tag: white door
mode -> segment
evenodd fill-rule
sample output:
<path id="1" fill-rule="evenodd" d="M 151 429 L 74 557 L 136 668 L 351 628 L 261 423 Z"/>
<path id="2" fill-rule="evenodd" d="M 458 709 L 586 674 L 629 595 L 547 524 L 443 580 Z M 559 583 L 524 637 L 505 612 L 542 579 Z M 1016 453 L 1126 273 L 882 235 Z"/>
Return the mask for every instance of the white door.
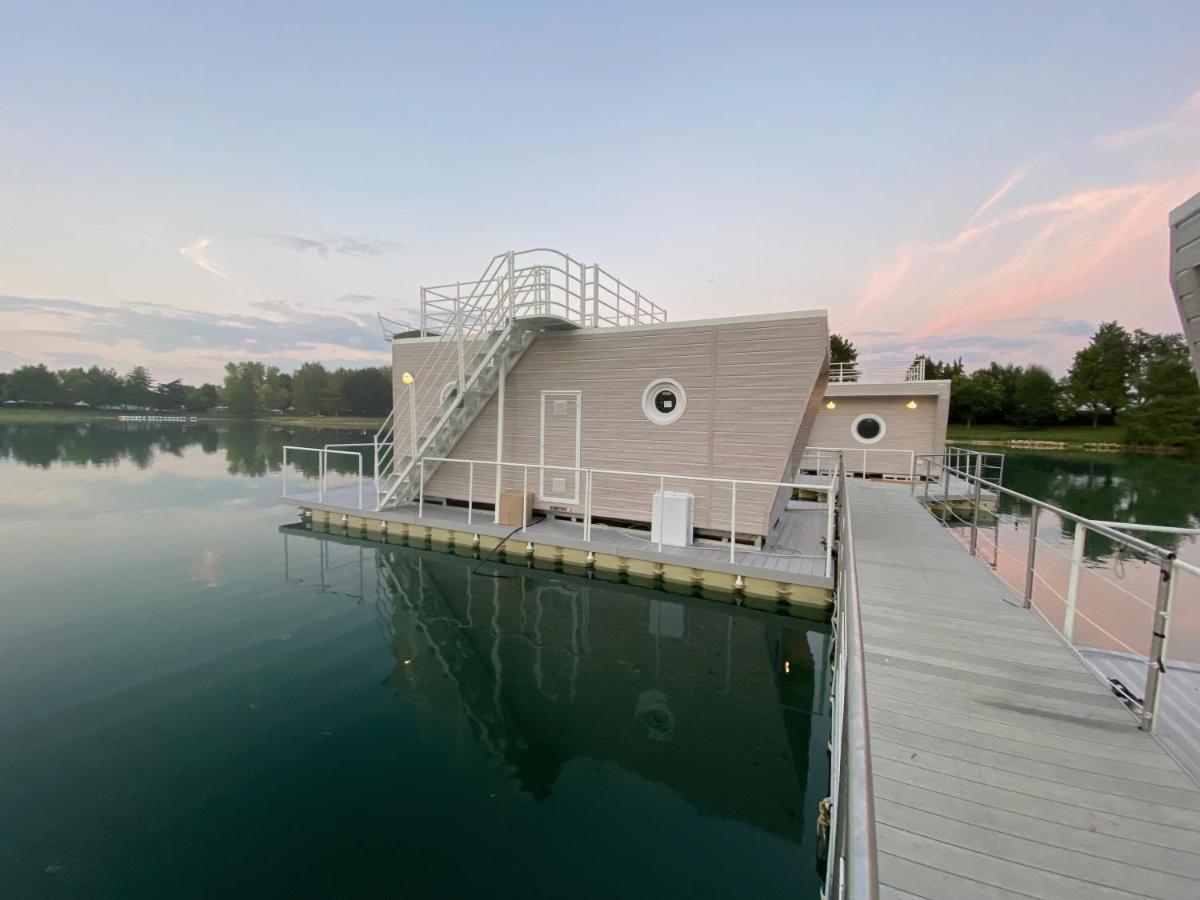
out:
<path id="1" fill-rule="evenodd" d="M 580 484 L 580 453 L 582 400 L 580 391 L 541 391 L 540 463 L 544 468 L 539 470 L 539 496 L 543 501 L 571 504 L 579 504 Z"/>

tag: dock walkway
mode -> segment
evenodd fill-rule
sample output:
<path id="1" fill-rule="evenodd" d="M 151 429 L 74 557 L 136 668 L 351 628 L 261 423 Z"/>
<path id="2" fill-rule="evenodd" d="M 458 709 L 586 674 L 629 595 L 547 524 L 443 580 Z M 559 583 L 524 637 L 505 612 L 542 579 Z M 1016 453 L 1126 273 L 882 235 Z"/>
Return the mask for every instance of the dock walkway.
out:
<path id="1" fill-rule="evenodd" d="M 1200 897 L 1200 789 L 1055 634 L 909 495 L 909 487 L 853 481 L 850 488 L 861 601 L 881 898 L 1029 898 Z"/>

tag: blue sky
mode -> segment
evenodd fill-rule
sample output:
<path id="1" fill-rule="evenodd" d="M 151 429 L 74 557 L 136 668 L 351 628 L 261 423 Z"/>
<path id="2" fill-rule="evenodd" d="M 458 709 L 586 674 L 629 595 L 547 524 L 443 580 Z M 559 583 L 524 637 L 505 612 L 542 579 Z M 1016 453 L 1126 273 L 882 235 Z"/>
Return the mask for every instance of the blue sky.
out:
<path id="1" fill-rule="evenodd" d="M 402 316 L 422 284 L 475 277 L 494 252 L 551 245 L 600 263 L 682 318 L 821 307 L 867 354 L 889 362 L 915 352 L 1066 366 L 1073 349 L 1102 318 L 1157 330 L 1178 329 L 1166 279 L 1166 213 L 1200 188 L 1199 6 L 1194 3 L 880 4 L 839 11 L 806 4 L 399 4 L 45 3 L 9 6 L 0 44 L 0 369 L 30 361 L 149 365 L 160 378 L 213 379 L 226 358 L 262 358 L 289 368 L 309 359 L 352 364 L 387 361 L 372 318 L 376 309 Z"/>

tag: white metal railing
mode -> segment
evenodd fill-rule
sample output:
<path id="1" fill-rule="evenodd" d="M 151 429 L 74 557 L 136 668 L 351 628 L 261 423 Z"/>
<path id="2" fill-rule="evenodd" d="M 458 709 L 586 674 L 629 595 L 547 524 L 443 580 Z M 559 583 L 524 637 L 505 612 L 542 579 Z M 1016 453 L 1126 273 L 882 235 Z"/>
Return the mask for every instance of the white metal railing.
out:
<path id="1" fill-rule="evenodd" d="M 814 471 L 819 474 L 833 471 L 835 465 L 842 464 L 848 475 L 864 477 L 869 474 L 911 475 L 915 451 L 895 448 L 857 447 L 853 448 L 809 447 L 794 455 L 790 468 L 795 478 L 798 472 Z"/>
<path id="2" fill-rule="evenodd" d="M 315 453 L 318 457 L 318 475 L 317 502 L 325 502 L 328 489 L 328 458 L 330 454 L 354 457 L 357 461 L 357 480 L 356 487 L 357 509 L 364 509 L 364 493 L 363 458 L 361 454 L 353 451 L 337 449 L 331 449 L 331 447 L 319 448 L 285 445 L 282 449 L 281 477 L 282 481 L 282 497 L 289 499 L 313 499 L 309 496 L 289 495 L 287 475 L 289 451 L 295 452 Z M 340 506 L 345 498 L 339 495 L 338 500 Z"/>
<path id="3" fill-rule="evenodd" d="M 517 333 L 517 320 L 538 316 L 554 316 L 581 326 L 619 326 L 666 322 L 665 310 L 595 264 L 586 265 L 557 250 L 541 248 L 494 256 L 479 280 L 421 288 L 421 334 L 437 333 L 438 341 L 414 374 L 411 386 L 396 397 L 393 410 L 377 434 L 376 468 L 381 491 L 376 505 L 386 504 L 402 483 L 412 475 L 417 461 L 428 452 L 435 440 L 483 377 L 509 364 L 507 347 Z"/>
<path id="4" fill-rule="evenodd" d="M 1167 650 L 1175 588 L 1181 574 L 1200 575 L 1200 568 L 1177 559 L 1176 554 L 1125 532 L 1137 527 L 1125 528 L 1080 516 L 1062 508 L 1012 490 L 981 476 L 982 464 L 978 456 L 940 456 L 921 457 L 926 472 L 925 491 L 928 502 L 931 484 L 935 484 L 933 503 L 940 491 L 939 516 L 956 520 L 969 530 L 967 541 L 972 555 L 980 555 L 980 541 L 992 543 L 995 555 L 992 564 L 1000 576 L 1015 590 L 1025 607 L 1034 609 L 1074 650 L 1078 642 L 1076 632 L 1081 622 L 1112 647 L 1146 660 L 1147 670 L 1143 696 L 1125 698 L 1143 730 L 1156 731 L 1162 689 L 1167 675 Z M 1110 622 L 1102 623 L 1081 608 L 1081 577 L 1085 572 L 1102 578 L 1084 566 L 1084 547 L 1088 534 L 1098 535 L 1116 544 L 1121 554 L 1145 561 L 1156 574 L 1142 589 L 1148 596 L 1110 579 L 1103 579 L 1111 589 L 1108 602 L 1137 604 L 1125 609 L 1148 618 L 1141 639 Z M 1015 553 L 1004 545 L 999 528 L 991 539 L 980 525 L 981 497 L 985 491 L 1029 508 L 1022 551 Z M 1039 534 L 1039 522 L 1053 515 L 1063 527 L 1070 525 L 1074 534 L 1070 556 Z M 969 519 L 963 518 L 950 502 L 951 479 L 968 488 L 954 499 L 969 501 Z M 963 468 L 953 468 L 949 460 L 966 461 Z M 1017 576 L 1011 582 L 1005 573 Z"/>
<path id="5" fill-rule="evenodd" d="M 926 358 L 919 357 L 907 367 L 900 366 L 888 367 L 864 367 L 858 361 L 830 363 L 828 370 L 828 379 L 830 383 L 891 383 L 918 382 L 926 380 Z"/>
<path id="6" fill-rule="evenodd" d="M 467 510 L 468 524 L 474 523 L 474 492 L 477 470 L 485 469 L 495 470 L 495 497 L 493 522 L 498 522 L 502 474 L 508 468 L 522 471 L 523 513 L 521 531 L 525 531 L 530 512 L 527 507 L 531 470 L 538 474 L 548 471 L 573 473 L 582 490 L 581 500 L 572 506 L 583 506 L 583 539 L 589 542 L 592 538 L 595 491 L 594 476 L 638 477 L 657 481 L 659 491 L 666 490 L 666 483 L 683 481 L 728 486 L 730 503 L 729 539 L 729 561 L 734 564 L 738 552 L 771 554 L 770 549 L 756 550 L 747 545 L 737 546 L 737 486 L 809 491 L 825 496 L 828 504 L 827 537 L 824 559 L 826 576 L 832 576 L 833 548 L 834 499 L 839 491 L 840 468 L 836 469 L 829 483 L 778 482 L 748 479 L 737 479 L 584 467 L 437 457 L 423 457 L 420 462 L 421 467 L 427 463 L 464 465 L 468 467 Z M 424 516 L 424 478 L 420 478 L 421 488 L 418 495 L 418 519 Z M 661 530 L 656 550 L 663 553 L 664 547 Z"/>
<path id="7" fill-rule="evenodd" d="M 840 492 L 837 507 L 837 573 L 834 612 L 834 639 L 830 789 L 830 826 L 823 897 L 874 900 L 878 897 L 878 879 L 873 782 L 870 751 L 863 640 L 850 500 L 845 487 L 846 470 L 839 469 Z"/>

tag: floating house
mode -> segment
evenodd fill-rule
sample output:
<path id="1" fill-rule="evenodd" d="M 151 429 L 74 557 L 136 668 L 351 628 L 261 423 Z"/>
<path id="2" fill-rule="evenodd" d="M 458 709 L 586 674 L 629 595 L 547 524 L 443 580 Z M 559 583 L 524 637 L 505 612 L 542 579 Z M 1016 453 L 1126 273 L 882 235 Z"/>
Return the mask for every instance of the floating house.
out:
<path id="1" fill-rule="evenodd" d="M 1169 219 L 1170 233 L 1170 281 L 1196 374 L 1200 378 L 1200 193 L 1171 211 Z"/>
<path id="2" fill-rule="evenodd" d="M 687 494 L 694 534 L 761 546 L 779 523 L 798 475 L 827 471 L 835 451 L 846 451 L 850 467 L 871 475 L 909 477 L 918 455 L 939 453 L 945 442 L 949 382 L 925 380 L 922 361 L 894 373 L 830 364 L 827 313 L 816 310 L 673 322 L 664 309 L 603 269 L 548 249 L 496 255 L 478 281 L 422 288 L 420 328 L 398 330 L 392 337 L 395 407 L 392 425 L 380 435 L 386 446 L 379 500 L 383 507 L 415 500 L 498 509 L 503 492 L 521 491 L 538 515 L 581 517 L 617 524 L 652 525 L 656 494 Z"/>

